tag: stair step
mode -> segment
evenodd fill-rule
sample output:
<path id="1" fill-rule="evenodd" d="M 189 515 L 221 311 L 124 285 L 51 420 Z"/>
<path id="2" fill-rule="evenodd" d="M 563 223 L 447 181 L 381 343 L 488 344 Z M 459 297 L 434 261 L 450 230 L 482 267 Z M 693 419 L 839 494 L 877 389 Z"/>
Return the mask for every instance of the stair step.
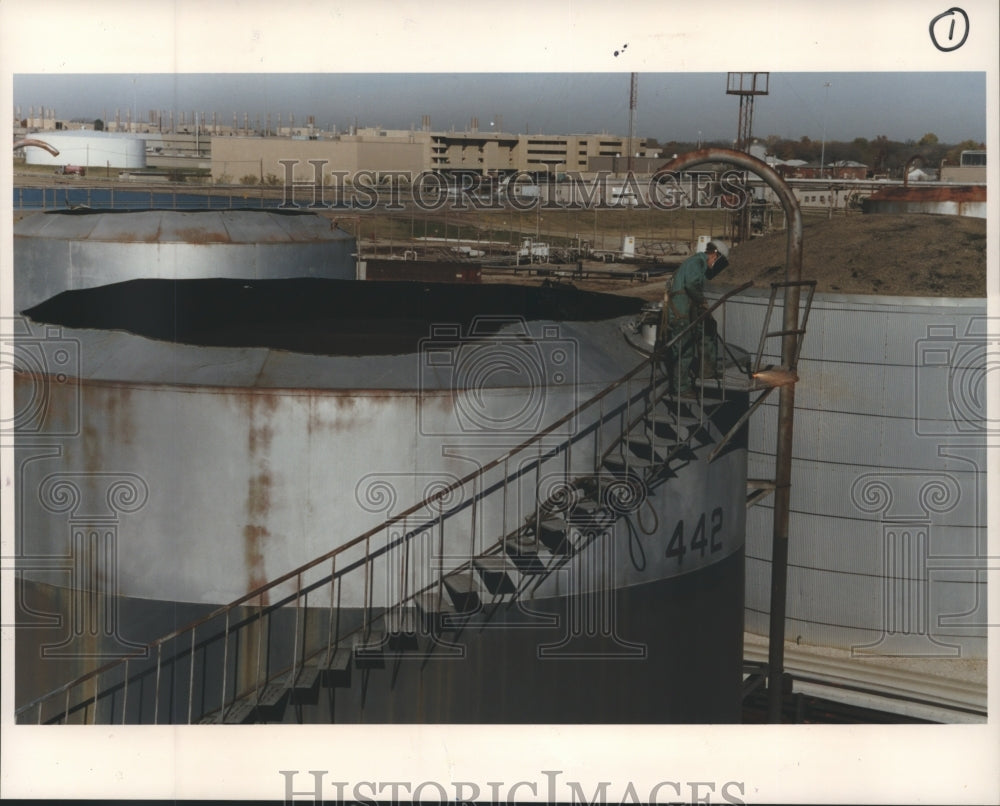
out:
<path id="1" fill-rule="evenodd" d="M 384 664 L 387 640 L 385 632 L 382 628 L 373 628 L 366 640 L 363 635 L 356 636 L 353 645 L 353 649 L 355 665 L 359 668 L 382 668 Z"/>
<path id="2" fill-rule="evenodd" d="M 554 517 L 541 520 L 539 525 L 538 538 L 553 554 L 567 555 L 573 553 L 573 546 L 569 536 L 571 532 L 571 527 L 567 520 L 561 517 Z"/>
<path id="3" fill-rule="evenodd" d="M 662 461 L 639 457 L 634 455 L 630 456 L 627 460 L 619 454 L 612 454 L 604 459 L 603 466 L 616 475 L 625 475 L 628 470 L 634 474 L 639 474 L 647 470 L 657 469 L 661 467 L 663 463 Z"/>
<path id="4" fill-rule="evenodd" d="M 666 461 L 670 462 L 676 459 L 686 462 L 696 460 L 698 455 L 692 446 L 686 443 L 681 443 L 672 447 L 667 454 Z"/>
<path id="5" fill-rule="evenodd" d="M 291 691 L 291 701 L 296 704 L 302 704 L 315 705 L 318 701 L 319 684 L 321 672 L 318 661 L 313 660 L 308 662 L 298 669 L 295 681 Z"/>
<path id="6" fill-rule="evenodd" d="M 649 417 L 642 425 L 647 434 L 652 434 L 659 440 L 682 441 L 702 432 L 706 432 L 710 422 L 707 416 L 700 418 L 688 416 L 676 417 L 676 412 L 665 411 L 657 412 L 656 417 Z"/>
<path id="7" fill-rule="evenodd" d="M 580 520 L 588 520 L 600 514 L 602 507 L 600 502 L 601 494 L 605 481 L 595 475 L 578 481 L 578 495 L 575 503 L 566 513 L 567 519 L 575 521 Z"/>
<path id="8" fill-rule="evenodd" d="M 514 563 L 518 570 L 525 574 L 540 574 L 545 573 L 547 560 L 551 557 L 547 547 L 532 536 L 521 535 L 508 539 L 505 543 L 507 556 Z"/>
<path id="9" fill-rule="evenodd" d="M 401 609 L 395 609 L 385 616 L 387 639 L 387 648 L 391 651 L 405 651 L 416 649 L 419 629 L 419 616 L 413 607 L 406 607 Z"/>
<path id="10" fill-rule="evenodd" d="M 289 673 L 283 673 L 267 683 L 261 691 L 256 704 L 256 712 L 259 719 L 266 722 L 276 721 L 282 719 L 290 692 L 288 684 L 289 680 Z"/>
<path id="11" fill-rule="evenodd" d="M 347 648 L 337 648 L 332 652 L 323 665 L 321 678 L 324 686 L 331 687 L 349 687 L 351 683 L 351 663 L 352 651 Z"/>
<path id="12" fill-rule="evenodd" d="M 688 424 L 705 418 L 715 408 L 716 404 L 706 399 L 703 406 L 697 397 L 683 397 L 679 399 L 675 397 L 666 397 L 661 399 L 650 409 L 650 413 L 655 413 L 658 420 L 662 414 L 677 420 L 680 415 L 679 420 L 682 424 Z"/>
<path id="13" fill-rule="evenodd" d="M 516 592 L 520 578 L 520 574 L 513 562 L 504 556 L 498 555 L 489 555 L 476 558 L 473 564 L 491 594 L 507 594 Z"/>
<path id="14" fill-rule="evenodd" d="M 697 423 L 683 424 L 678 425 L 667 414 L 653 419 L 649 419 L 640 425 L 646 433 L 654 435 L 656 439 L 674 442 L 684 440 L 689 434 L 689 428 L 697 427 Z"/>
<path id="15" fill-rule="evenodd" d="M 642 436 L 629 437 L 628 444 L 632 457 L 659 462 L 662 458 L 662 452 L 665 447 L 669 447 L 663 439 L 656 439 L 655 441 L 651 435 L 647 434 Z"/>
<path id="16" fill-rule="evenodd" d="M 444 631 L 457 629 L 456 616 L 456 610 L 452 602 L 442 594 L 435 590 L 423 592 L 414 597 L 415 605 L 424 622 L 425 632 L 434 635 Z"/>
<path id="17" fill-rule="evenodd" d="M 415 607 L 420 614 L 426 617 L 431 616 L 450 615 L 455 613 L 455 606 L 451 601 L 436 590 L 430 590 L 419 594 L 414 597 Z"/>
<path id="18" fill-rule="evenodd" d="M 223 720 L 224 724 L 246 724 L 254 719 L 256 708 L 256 692 L 252 692 L 251 694 L 239 699 L 228 707 L 225 712 Z"/>
<path id="19" fill-rule="evenodd" d="M 481 607 L 480 589 L 473 574 L 470 570 L 446 575 L 443 581 L 456 610 L 463 613 L 473 612 Z"/>

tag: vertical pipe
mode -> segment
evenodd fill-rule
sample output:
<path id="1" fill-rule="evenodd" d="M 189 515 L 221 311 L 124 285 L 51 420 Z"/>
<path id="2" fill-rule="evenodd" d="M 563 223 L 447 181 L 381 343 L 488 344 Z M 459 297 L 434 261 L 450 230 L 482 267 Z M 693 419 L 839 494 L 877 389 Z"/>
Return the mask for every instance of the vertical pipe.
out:
<path id="1" fill-rule="evenodd" d="M 367 641 L 369 634 L 369 590 L 370 586 L 369 582 L 370 572 L 369 562 L 370 554 L 370 538 L 366 538 L 365 545 L 365 562 L 364 569 L 365 575 L 363 609 L 363 640 Z"/>
<path id="2" fill-rule="evenodd" d="M 650 430 L 650 448 L 652 456 L 656 456 L 657 431 L 656 427 L 657 423 L 657 415 L 656 408 L 658 401 L 657 384 L 656 375 L 658 362 L 654 351 L 654 355 L 650 358 L 651 374 L 651 394 L 648 411 L 649 421 L 648 427 Z"/>
<path id="3" fill-rule="evenodd" d="M 538 446 L 538 455 L 536 469 L 535 512 L 535 535 L 536 539 L 539 537 L 541 529 L 540 518 L 540 500 L 541 478 L 542 452 L 542 445 L 540 439 L 537 444 Z M 503 536 L 504 550 L 506 553 L 506 532 Z"/>
<path id="4" fill-rule="evenodd" d="M 256 650 L 254 691 L 255 689 L 255 702 L 258 695 L 259 697 L 260 685 L 261 663 L 262 647 L 264 640 L 263 626 L 264 616 L 263 593 L 258 594 L 258 619 Z"/>
<path id="5" fill-rule="evenodd" d="M 438 521 L 439 527 L 439 537 L 438 562 L 443 565 L 445 556 L 444 549 L 444 528 L 443 505 L 441 506 L 441 514 Z M 443 578 L 443 574 L 439 574 L 439 598 L 442 594 Z"/>
<path id="6" fill-rule="evenodd" d="M 565 454 L 565 470 L 564 475 L 567 480 L 571 479 L 572 469 L 572 449 L 573 437 L 571 433 L 567 438 Z"/>
<path id="7" fill-rule="evenodd" d="M 336 572 L 336 554 L 331 559 L 330 599 L 328 622 L 328 636 L 327 659 L 328 664 L 332 659 L 332 653 L 334 630 L 334 612 Z"/>
<path id="8" fill-rule="evenodd" d="M 300 605 L 301 583 L 301 573 L 297 573 L 296 578 L 295 619 L 293 638 L 293 652 L 292 675 L 291 681 L 293 686 L 296 680 L 298 665 L 299 637 L 299 616 L 301 609 Z"/>
<path id="9" fill-rule="evenodd" d="M 227 675 L 228 659 L 228 642 L 230 622 L 230 610 L 227 610 L 224 637 L 224 653 L 222 667 L 222 680 L 221 691 L 220 714 L 220 721 L 224 718 L 225 714 L 226 691 L 228 674 Z"/>
<path id="10" fill-rule="evenodd" d="M 473 478 L 472 483 L 471 529 L 470 530 L 471 535 L 470 540 L 470 559 L 476 555 L 475 547 L 476 539 L 477 514 L 478 498 L 478 494 L 477 489 L 479 476 Z M 443 579 L 443 567 L 438 577 Z"/>
<path id="11" fill-rule="evenodd" d="M 509 497 L 509 453 L 504 458 L 503 502 L 502 521 L 502 536 L 507 534 L 507 512 Z"/>
<path id="12" fill-rule="evenodd" d="M 128 687 L 128 677 L 129 659 L 126 657 L 124 668 L 124 682 L 123 689 L 122 712 L 122 725 L 126 724 L 127 701 Z"/>
<path id="13" fill-rule="evenodd" d="M 157 657 L 156 678 L 154 704 L 154 725 L 158 724 L 158 716 L 160 689 L 162 650 L 162 644 L 157 644 Z"/>
<path id="14" fill-rule="evenodd" d="M 601 469 L 603 457 L 603 440 L 604 418 L 604 397 L 602 396 L 599 403 L 598 427 L 595 436 L 596 441 L 595 462 L 595 467 L 594 471 L 597 479 L 597 503 L 599 507 L 601 503 L 602 481 L 602 476 Z"/>
<path id="15" fill-rule="evenodd" d="M 195 661 L 195 643 L 196 627 L 191 630 L 191 649 L 190 658 L 189 681 L 189 698 L 187 712 L 187 724 L 191 724 L 193 700 L 194 667 Z"/>
<path id="16" fill-rule="evenodd" d="M 406 532 L 404 531 L 400 533 L 402 542 L 398 549 L 401 556 L 399 562 L 399 594 L 398 599 L 401 609 L 405 598 L 405 573 L 406 569 L 405 556 L 409 542 Z M 392 539 L 387 526 L 387 549 L 386 556 L 388 564 L 394 552 L 391 545 Z M 389 583 L 389 572 L 392 569 L 387 569 L 387 601 L 391 601 L 392 599 Z"/>
<path id="17" fill-rule="evenodd" d="M 773 516 L 768 678 L 768 718 L 770 722 L 780 722 L 781 716 L 787 578 L 788 534 L 795 392 L 793 383 L 781 387 L 779 396 L 778 429 L 776 444 L 775 494 Z M 780 201 L 789 224 L 786 251 L 786 280 L 783 316 L 782 365 L 794 371 L 797 357 L 797 340 L 794 331 L 798 329 L 800 288 L 795 283 L 801 279 L 802 259 L 802 218 L 798 203 L 788 185 L 770 166 L 744 153 L 723 149 L 708 148 L 681 156 L 660 168 L 656 173 L 681 171 L 694 166 L 711 162 L 732 164 L 755 173 L 774 190 Z"/>

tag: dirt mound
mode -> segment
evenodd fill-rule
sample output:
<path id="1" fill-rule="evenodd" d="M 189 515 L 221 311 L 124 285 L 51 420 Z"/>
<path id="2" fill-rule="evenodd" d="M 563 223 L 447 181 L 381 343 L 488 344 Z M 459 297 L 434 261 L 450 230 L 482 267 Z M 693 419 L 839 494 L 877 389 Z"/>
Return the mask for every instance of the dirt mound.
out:
<path id="1" fill-rule="evenodd" d="M 806 222 L 803 231 L 803 278 L 818 280 L 817 290 L 821 292 L 913 296 L 986 297 L 986 220 L 968 217 L 922 214 L 861 214 Z M 739 245 L 730 253 L 730 265 L 716 281 L 735 285 L 752 279 L 759 288 L 785 277 L 787 234 L 783 231 Z"/>

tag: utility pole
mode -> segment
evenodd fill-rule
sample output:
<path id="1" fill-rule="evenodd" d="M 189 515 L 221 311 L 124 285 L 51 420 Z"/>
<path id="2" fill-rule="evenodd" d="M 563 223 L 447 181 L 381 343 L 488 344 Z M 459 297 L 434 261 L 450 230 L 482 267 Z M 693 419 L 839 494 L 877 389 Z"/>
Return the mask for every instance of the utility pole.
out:
<path id="1" fill-rule="evenodd" d="M 729 72 L 727 80 L 727 94 L 738 95 L 740 99 L 738 131 L 735 150 L 748 153 L 752 138 L 753 109 L 755 96 L 769 94 L 769 72 Z M 734 212 L 732 220 L 734 241 L 743 242 L 749 238 L 749 208 L 745 206 Z"/>
<path id="2" fill-rule="evenodd" d="M 628 123 L 627 157 L 627 173 L 632 173 L 633 169 L 633 143 L 635 115 L 637 104 L 638 74 L 634 72 L 630 74 L 629 122 Z"/>
<path id="3" fill-rule="evenodd" d="M 825 94 L 824 106 L 823 129 L 821 149 L 820 177 L 823 178 L 825 173 L 825 141 L 826 133 L 827 111 L 827 106 L 829 90 L 831 83 L 827 81 L 824 85 L 826 91 Z"/>

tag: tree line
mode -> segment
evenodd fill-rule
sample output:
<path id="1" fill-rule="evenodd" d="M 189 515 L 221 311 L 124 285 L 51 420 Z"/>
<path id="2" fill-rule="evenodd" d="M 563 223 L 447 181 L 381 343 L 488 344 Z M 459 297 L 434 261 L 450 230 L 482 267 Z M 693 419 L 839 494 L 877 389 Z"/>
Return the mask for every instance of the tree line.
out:
<path id="1" fill-rule="evenodd" d="M 985 149 L 985 144 L 969 139 L 956 144 L 942 143 L 934 133 L 926 133 L 918 140 L 911 139 L 904 141 L 891 140 L 883 134 L 871 139 L 860 137 L 848 142 L 833 140 L 824 142 L 804 136 L 796 140 L 771 134 L 765 138 L 754 138 L 754 142 L 764 147 L 768 154 L 782 160 L 802 160 L 808 163 L 819 164 L 821 156 L 825 162 L 855 161 L 867 165 L 876 174 L 886 173 L 890 176 L 900 176 L 907 162 L 914 156 L 921 156 L 925 168 L 938 169 L 944 159 L 950 165 L 958 164 L 960 153 L 965 150 Z M 647 140 L 647 146 L 660 147 L 666 154 L 681 153 L 701 147 L 732 147 L 732 142 L 722 141 L 699 143 L 670 140 L 660 146 Z"/>

